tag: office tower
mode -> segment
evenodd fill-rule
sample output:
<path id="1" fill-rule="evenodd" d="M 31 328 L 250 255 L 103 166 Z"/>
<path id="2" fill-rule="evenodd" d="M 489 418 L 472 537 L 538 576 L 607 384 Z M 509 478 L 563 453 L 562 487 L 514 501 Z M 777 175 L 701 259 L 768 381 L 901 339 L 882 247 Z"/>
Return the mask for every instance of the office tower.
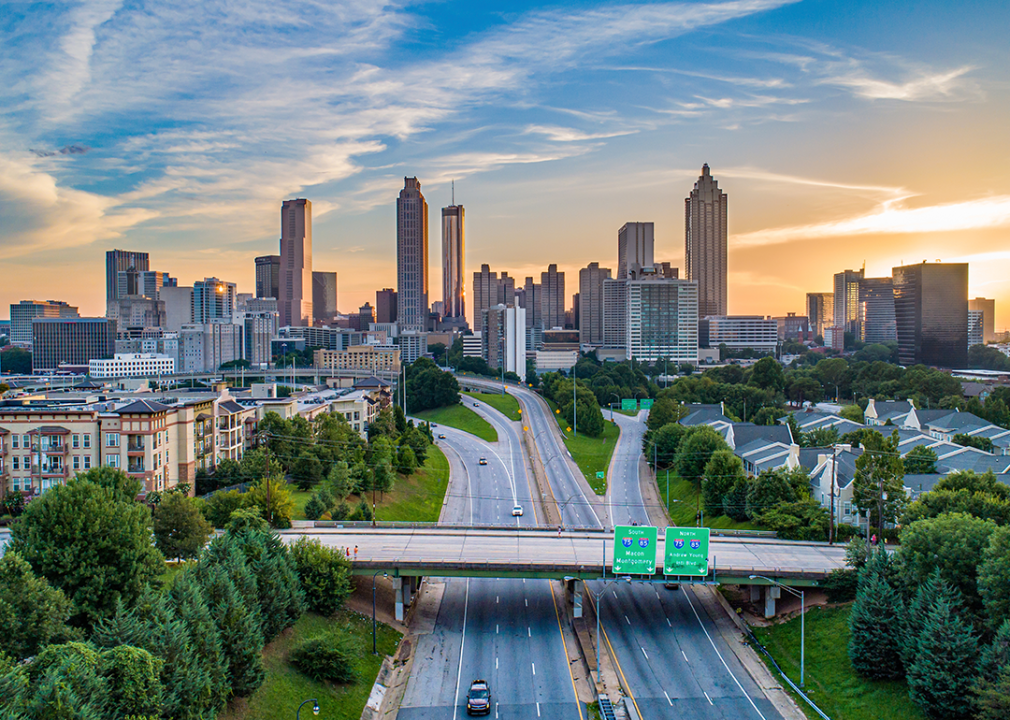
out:
<path id="1" fill-rule="evenodd" d="M 184 324 L 193 323 L 193 287 L 176 287 L 163 287 L 160 293 L 160 300 L 164 302 L 165 312 L 165 320 L 163 327 L 166 331 L 179 332 Z"/>
<path id="2" fill-rule="evenodd" d="M 657 276 L 669 279 L 679 279 L 679 268 L 673 267 L 671 263 L 664 261 L 665 262 L 655 263 L 653 267 L 654 267 Z"/>
<path id="3" fill-rule="evenodd" d="M 627 279 L 632 272 L 637 273 L 642 268 L 650 268 L 654 266 L 654 222 L 628 222 L 620 228 L 618 234 L 618 264 L 617 279 Z"/>
<path id="4" fill-rule="evenodd" d="M 397 202 L 397 240 L 398 324 L 402 330 L 425 331 L 429 311 L 428 294 L 428 207 L 421 190 L 421 186 L 416 177 L 405 179 L 404 189 L 400 192 Z"/>
<path id="5" fill-rule="evenodd" d="M 472 298 L 475 328 L 480 326 L 483 311 L 492 306 L 498 304 L 498 281 L 497 272 L 491 272 L 488 264 L 481 264 L 481 271 L 475 271 L 473 275 Z"/>
<path id="6" fill-rule="evenodd" d="M 979 311 L 981 314 L 982 343 L 988 343 L 995 342 L 995 300 L 983 298 L 976 298 L 969 301 L 969 310 Z"/>
<path id="7" fill-rule="evenodd" d="M 10 340 L 11 344 L 23 346 L 31 346 L 33 337 L 32 323 L 35 318 L 74 318 L 79 317 L 78 308 L 61 301 L 43 301 L 23 300 L 16 304 L 10 304 Z"/>
<path id="8" fill-rule="evenodd" d="M 575 293 L 572 297 L 571 322 L 571 327 L 576 330 L 580 330 L 580 293 Z"/>
<path id="9" fill-rule="evenodd" d="M 515 305 L 515 279 L 508 276 L 508 273 L 503 271 L 498 280 L 496 296 L 498 304 L 511 305 Z"/>
<path id="10" fill-rule="evenodd" d="M 504 366 L 504 372 L 515 372 L 524 382 L 526 373 L 526 309 L 514 306 L 508 307 L 502 304 L 496 304 L 484 310 L 481 316 L 481 337 L 482 355 L 490 368 L 501 371 Z"/>
<path id="11" fill-rule="evenodd" d="M 216 278 L 205 278 L 204 280 L 195 282 L 193 287 L 192 302 L 192 323 L 201 324 L 217 320 L 231 322 L 236 309 L 236 284 L 220 280 Z"/>
<path id="12" fill-rule="evenodd" d="M 313 301 L 313 312 L 315 324 L 329 324 L 337 314 L 337 273 L 312 271 Z"/>
<path id="13" fill-rule="evenodd" d="M 984 312 L 981 310 L 972 309 L 971 304 L 969 300 L 968 321 L 968 345 L 969 349 L 974 346 L 984 344 L 984 330 L 983 326 L 984 320 Z"/>
<path id="14" fill-rule="evenodd" d="M 880 343 L 893 342 L 897 339 L 895 323 L 893 286 L 891 278 L 863 278 L 859 283 L 859 339 L 865 343 Z"/>
<path id="15" fill-rule="evenodd" d="M 376 323 L 376 318 L 374 309 L 367 301 L 365 304 L 359 307 L 358 315 L 359 321 L 358 320 L 359 330 L 364 331 L 369 330 L 370 325 Z"/>
<path id="16" fill-rule="evenodd" d="M 376 292 L 376 322 L 382 324 L 397 322 L 397 292 L 389 287 Z"/>
<path id="17" fill-rule="evenodd" d="M 541 273 L 541 320 L 545 329 L 551 329 L 555 327 L 563 327 L 565 316 L 565 272 L 558 272 L 556 264 L 550 264 L 547 271 Z"/>
<path id="18" fill-rule="evenodd" d="M 846 270 L 834 275 L 834 287 L 833 300 L 834 320 L 833 325 L 847 333 L 852 333 L 857 339 L 859 335 L 860 316 L 859 295 L 860 282 L 864 279 L 864 270 Z"/>
<path id="19" fill-rule="evenodd" d="M 923 263 L 892 268 L 894 300 L 900 363 L 906 366 L 921 364 L 950 368 L 964 368 L 967 363 L 968 331 L 968 263 L 929 264 Z"/>
<path id="20" fill-rule="evenodd" d="M 463 206 L 454 204 L 442 209 L 442 279 L 443 283 L 442 304 L 442 316 L 448 320 L 465 320 L 465 211 Z"/>
<path id="21" fill-rule="evenodd" d="M 211 372 L 217 370 L 223 364 L 242 359 L 244 350 L 243 343 L 243 325 L 221 321 L 203 323 L 185 324 L 180 332 L 180 357 L 182 365 L 182 372 Z"/>
<path id="22" fill-rule="evenodd" d="M 578 309 L 579 319 L 577 326 L 580 334 L 580 343 L 585 344 L 601 345 L 604 341 L 604 297 L 603 292 L 604 280 L 611 278 L 611 269 L 601 267 L 595 262 L 580 270 L 579 277 Z"/>
<path id="23" fill-rule="evenodd" d="M 721 344 L 732 350 L 749 349 L 774 355 L 779 339 L 779 320 L 762 316 L 708 316 L 699 320 L 699 346 L 707 348 L 718 348 Z"/>
<path id="24" fill-rule="evenodd" d="M 279 298 L 280 288 L 281 259 L 279 255 L 268 255 L 255 258 L 255 281 L 257 298 Z"/>
<path id="25" fill-rule="evenodd" d="M 106 252 L 106 269 L 107 301 L 120 298 L 119 287 L 119 278 L 118 273 L 122 271 L 149 271 L 149 255 L 145 252 L 118 250 L 111 250 Z"/>
<path id="26" fill-rule="evenodd" d="M 243 358 L 255 366 L 268 363 L 272 360 L 271 341 L 278 333 L 278 314 L 276 310 L 270 309 L 266 310 L 250 309 L 245 312 L 242 319 L 243 335 Z"/>
<path id="27" fill-rule="evenodd" d="M 148 334 L 154 329 L 164 328 L 166 321 L 166 310 L 165 301 L 138 295 L 131 295 L 108 301 L 107 317 L 115 322 L 115 330 L 117 339 L 134 336 L 138 334 Z"/>
<path id="28" fill-rule="evenodd" d="M 627 357 L 652 362 L 665 359 L 671 362 L 696 364 L 698 360 L 698 285 L 695 281 L 651 277 L 643 279 L 626 281 L 627 305 L 625 345 Z M 773 333 L 776 324 L 772 321 Z"/>
<path id="29" fill-rule="evenodd" d="M 306 199 L 285 200 L 282 205 L 281 216 L 279 303 L 280 322 L 284 326 L 296 325 L 301 326 L 311 325 L 313 319 L 311 290 L 312 286 L 312 231 L 311 202 Z"/>
<path id="30" fill-rule="evenodd" d="M 685 203 L 685 247 L 687 279 L 697 282 L 699 317 L 711 315 L 722 316 L 727 315 L 727 216 L 728 196 L 719 189 L 717 182 L 710 174 L 709 166 L 705 164 L 702 169 L 702 173 Z"/>
<path id="31" fill-rule="evenodd" d="M 37 317 L 32 320 L 33 372 L 56 372 L 61 365 L 87 366 L 91 359 L 108 359 L 114 357 L 115 345 L 114 321 L 107 318 L 41 318 Z"/>
<path id="32" fill-rule="evenodd" d="M 623 280 L 605 278 L 602 283 L 603 305 L 603 344 L 605 348 L 621 349 L 626 347 L 627 312 L 627 282 Z"/>
<path id="33" fill-rule="evenodd" d="M 158 300 L 161 288 L 166 285 L 171 286 L 176 282 L 169 274 L 156 271 L 131 269 L 117 272 L 117 290 L 115 299 L 131 296 L 140 296 Z"/>
<path id="34" fill-rule="evenodd" d="M 527 310 L 526 317 L 527 328 L 543 328 L 542 309 L 542 288 L 541 284 L 535 284 L 532 277 L 525 278 L 524 293 L 524 299 L 525 303 L 524 308 Z"/>
<path id="35" fill-rule="evenodd" d="M 833 293 L 807 293 L 807 316 L 810 330 L 814 335 L 823 337 L 826 328 L 834 325 L 834 312 Z"/>

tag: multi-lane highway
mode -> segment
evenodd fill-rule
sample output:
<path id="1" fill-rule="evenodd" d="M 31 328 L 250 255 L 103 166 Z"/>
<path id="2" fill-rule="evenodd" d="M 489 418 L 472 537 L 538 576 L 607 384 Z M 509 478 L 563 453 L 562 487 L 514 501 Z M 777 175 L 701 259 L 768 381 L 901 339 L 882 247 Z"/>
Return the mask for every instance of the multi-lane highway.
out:
<path id="1" fill-rule="evenodd" d="M 411 673 L 398 716 L 404 720 L 465 717 L 465 694 L 472 679 L 480 678 L 490 682 L 494 718 L 582 720 L 586 711 L 578 704 L 571 668 L 572 648 L 566 646 L 559 618 L 560 597 L 556 598 L 549 581 L 429 578 L 429 594 L 442 597 L 432 633 L 418 637 Z M 481 402 L 475 409 L 497 428 L 498 443 L 487 443 L 461 431 L 441 426 L 434 430 L 447 436 L 438 442 L 456 468 L 443 518 L 446 522 L 532 526 L 538 523 L 523 453 L 516 426 Z M 524 507 L 523 517 L 512 518 L 511 509 L 517 503 Z M 487 465 L 478 465 L 480 456 L 489 460 Z"/>

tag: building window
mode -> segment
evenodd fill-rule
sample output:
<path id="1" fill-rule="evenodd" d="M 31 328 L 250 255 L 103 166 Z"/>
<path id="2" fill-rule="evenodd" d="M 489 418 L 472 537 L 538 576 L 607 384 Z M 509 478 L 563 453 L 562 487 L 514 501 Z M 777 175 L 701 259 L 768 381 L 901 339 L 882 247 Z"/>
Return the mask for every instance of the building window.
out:
<path id="1" fill-rule="evenodd" d="M 846 502 L 843 506 L 843 511 L 845 515 L 852 515 L 852 502 Z"/>
<path id="2" fill-rule="evenodd" d="M 73 455 L 73 469 L 77 472 L 80 468 L 80 456 L 75 455 L 74 457 Z"/>
<path id="3" fill-rule="evenodd" d="M 105 463 L 107 466 L 116 468 L 119 467 L 119 455 L 105 455 Z"/>
<path id="4" fill-rule="evenodd" d="M 91 438 L 90 434 L 85 434 L 83 437 L 83 448 L 87 449 L 91 447 Z"/>
<path id="5" fill-rule="evenodd" d="M 80 446 L 79 441 L 80 443 L 80 440 L 79 435 L 75 434 L 72 437 L 72 448 L 77 450 Z"/>
<path id="6" fill-rule="evenodd" d="M 19 456 L 12 456 L 12 470 L 16 471 L 20 470 L 20 460 Z"/>
<path id="7" fill-rule="evenodd" d="M 84 469 L 87 470 L 91 468 L 91 457 L 90 455 L 86 455 L 85 457 L 84 455 Z"/>
<path id="8" fill-rule="evenodd" d="M 17 435 L 13 435 L 12 438 L 12 448 L 15 449 L 20 449 L 19 442 L 19 436 Z"/>
<path id="9" fill-rule="evenodd" d="M 118 433 L 108 433 L 106 436 L 106 447 L 119 447 L 120 443 L 120 437 Z"/>

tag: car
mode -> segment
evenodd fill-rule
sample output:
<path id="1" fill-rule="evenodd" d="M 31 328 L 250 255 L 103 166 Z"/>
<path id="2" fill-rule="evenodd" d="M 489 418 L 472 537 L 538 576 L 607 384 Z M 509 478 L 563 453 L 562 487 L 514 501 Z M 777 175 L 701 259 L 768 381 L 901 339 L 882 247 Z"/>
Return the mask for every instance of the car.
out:
<path id="1" fill-rule="evenodd" d="M 523 510 L 522 506 L 517 504 L 512 509 L 512 517 L 519 517 L 523 515 Z"/>
<path id="2" fill-rule="evenodd" d="M 663 584 L 666 589 L 674 590 L 678 590 L 679 588 L 679 583 L 671 582 L 667 582 Z"/>
<path id="3" fill-rule="evenodd" d="M 482 457 L 479 460 L 479 465 L 483 466 L 487 465 L 487 461 L 486 458 Z"/>
<path id="4" fill-rule="evenodd" d="M 438 439 L 443 439 L 443 440 L 447 437 L 443 434 L 438 434 Z"/>
<path id="5" fill-rule="evenodd" d="M 489 687 L 487 681 L 480 679 L 476 679 L 471 684 L 466 696 L 466 709 L 468 715 L 483 714 L 490 714 L 491 710 L 491 700 Z"/>
<path id="6" fill-rule="evenodd" d="M 479 404 L 477 402 L 473 402 L 473 407 L 479 407 Z"/>

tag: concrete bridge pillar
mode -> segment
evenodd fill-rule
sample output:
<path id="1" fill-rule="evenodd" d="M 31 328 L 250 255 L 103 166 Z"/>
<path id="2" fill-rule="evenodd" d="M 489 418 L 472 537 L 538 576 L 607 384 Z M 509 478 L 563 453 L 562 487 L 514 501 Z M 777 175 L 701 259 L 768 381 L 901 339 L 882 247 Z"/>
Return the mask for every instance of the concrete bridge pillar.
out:
<path id="1" fill-rule="evenodd" d="M 579 618 L 583 617 L 583 581 L 578 579 L 573 581 L 573 618 Z"/>
<path id="2" fill-rule="evenodd" d="M 403 578 L 392 578 L 392 584 L 395 595 L 395 619 L 399 622 L 403 622 L 404 618 L 404 597 Z"/>
<path id="3" fill-rule="evenodd" d="M 776 600 L 781 597 L 781 589 L 777 586 L 767 586 L 764 588 L 765 598 L 765 609 L 764 613 L 766 618 L 771 618 L 775 616 L 776 612 Z"/>
<path id="4" fill-rule="evenodd" d="M 750 592 L 750 599 L 751 603 L 756 604 L 761 600 L 761 586 L 753 584 L 749 586 Z"/>

